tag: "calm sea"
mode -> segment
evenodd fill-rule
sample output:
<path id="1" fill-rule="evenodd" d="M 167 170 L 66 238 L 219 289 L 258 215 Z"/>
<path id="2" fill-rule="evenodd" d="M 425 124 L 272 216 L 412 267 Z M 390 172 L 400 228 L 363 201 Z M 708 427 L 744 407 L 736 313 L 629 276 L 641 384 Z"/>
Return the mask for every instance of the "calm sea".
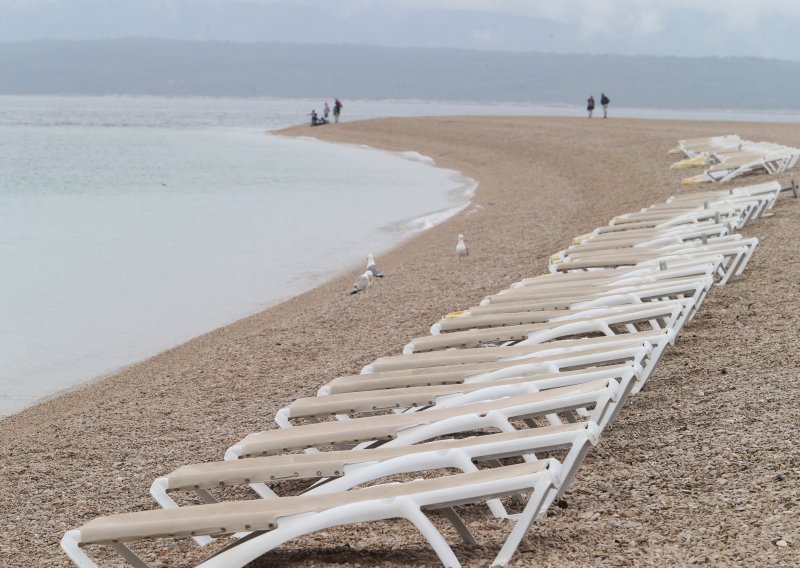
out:
<path id="1" fill-rule="evenodd" d="M 257 311 L 363 263 L 368 252 L 380 253 L 414 232 L 447 218 L 467 204 L 475 185 L 457 172 L 431 167 L 430 161 L 414 153 L 392 154 L 371 149 L 265 135 L 265 131 L 306 121 L 311 110 L 321 111 L 323 101 L 128 97 L 4 97 L 0 97 L 0 417 L 17 411 L 45 397 L 140 360 L 200 334 Z M 583 114 L 578 107 L 497 106 L 419 102 L 345 102 L 342 121 L 384 116 L 491 114 L 550 115 Z M 723 118 L 759 120 L 797 120 L 796 115 L 723 115 L 618 109 L 617 115 L 674 118 Z"/>

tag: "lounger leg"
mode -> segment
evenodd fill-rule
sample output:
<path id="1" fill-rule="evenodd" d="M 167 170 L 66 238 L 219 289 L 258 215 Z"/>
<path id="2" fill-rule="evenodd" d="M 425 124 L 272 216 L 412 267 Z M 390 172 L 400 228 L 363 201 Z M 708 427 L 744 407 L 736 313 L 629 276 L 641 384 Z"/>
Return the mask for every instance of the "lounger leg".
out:
<path id="1" fill-rule="evenodd" d="M 542 510 L 543 501 L 550 491 L 556 487 L 553 479 L 545 479 L 537 483 L 533 489 L 533 492 L 526 506 L 493 562 L 491 567 L 502 566 L 507 566 L 522 540 L 527 533 L 530 527 L 537 518 Z"/>
<path id="2" fill-rule="evenodd" d="M 443 514 L 454 526 L 463 540 L 468 544 L 473 545 L 477 545 L 478 543 L 474 536 L 456 511 L 451 507 L 446 507 L 441 510 Z"/>
<path id="3" fill-rule="evenodd" d="M 445 568 L 462 568 L 460 563 L 450 547 L 428 517 L 417 507 L 413 503 L 408 503 L 404 505 L 404 510 L 403 517 L 413 523 L 426 539 L 435 552 Z"/>
<path id="4" fill-rule="evenodd" d="M 111 545 L 119 555 L 123 557 L 133 568 L 149 568 L 149 565 L 125 545 L 121 543 L 112 543 Z"/>
<path id="5" fill-rule="evenodd" d="M 203 562 L 196 568 L 230 568 L 243 566 L 282 544 L 297 537 L 331 527 L 394 518 L 405 518 L 414 524 L 426 539 L 446 568 L 462 568 L 450 547 L 436 528 L 420 509 L 412 500 L 402 498 L 402 503 L 395 499 L 383 506 L 377 506 L 374 502 L 369 505 L 359 503 L 318 513 L 300 515 L 279 524 L 278 528 L 245 541 Z"/>
<path id="6" fill-rule="evenodd" d="M 80 530 L 70 530 L 65 533 L 60 543 L 62 549 L 78 568 L 97 568 L 97 566 L 86 554 L 79 546 L 80 540 Z"/>

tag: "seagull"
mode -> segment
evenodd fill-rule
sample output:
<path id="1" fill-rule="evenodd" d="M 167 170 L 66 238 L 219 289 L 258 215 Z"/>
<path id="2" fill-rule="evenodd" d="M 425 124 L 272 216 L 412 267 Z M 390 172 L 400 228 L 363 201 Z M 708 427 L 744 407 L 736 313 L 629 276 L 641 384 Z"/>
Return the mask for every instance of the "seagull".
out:
<path id="1" fill-rule="evenodd" d="M 350 292 L 351 295 L 364 291 L 368 288 L 371 283 L 371 280 L 373 276 L 370 271 L 366 271 L 366 272 L 360 275 L 355 282 L 351 291 Z"/>
<path id="2" fill-rule="evenodd" d="M 459 233 L 458 238 L 458 243 L 456 247 L 456 251 L 458 255 L 459 260 L 464 257 L 469 255 L 469 248 L 465 243 L 463 235 Z"/>
<path id="3" fill-rule="evenodd" d="M 375 263 L 373 255 L 370 253 L 367 260 L 367 271 L 371 273 L 375 277 L 379 278 L 383 278 L 384 274 L 382 271 Z"/>

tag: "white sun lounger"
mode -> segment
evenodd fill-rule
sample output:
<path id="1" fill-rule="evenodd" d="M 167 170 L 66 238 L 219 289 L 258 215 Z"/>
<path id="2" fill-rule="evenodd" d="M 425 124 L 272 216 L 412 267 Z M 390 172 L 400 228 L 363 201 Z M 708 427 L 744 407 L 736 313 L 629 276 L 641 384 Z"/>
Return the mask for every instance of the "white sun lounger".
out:
<path id="1" fill-rule="evenodd" d="M 397 375 L 426 374 L 447 368 L 457 371 L 466 366 L 487 364 L 494 370 L 496 364 L 524 364 L 544 361 L 548 358 L 556 361 L 567 358 L 582 357 L 584 353 L 598 353 L 601 358 L 604 351 L 611 351 L 647 343 L 662 345 L 674 342 L 676 333 L 671 329 L 637 332 L 628 334 L 576 339 L 565 339 L 539 344 L 526 344 L 510 346 L 457 349 L 380 357 L 364 367 L 361 375 L 351 376 L 355 380 L 365 374 L 383 377 Z M 474 371 L 469 366 L 466 377 Z M 482 367 L 476 367 L 477 372 L 484 372 Z M 573 364 L 567 363 L 566 368 L 574 368 Z M 561 367 L 555 367 L 552 372 L 558 371 Z M 336 383 L 342 379 L 337 379 L 328 384 Z"/>
<path id="2" fill-rule="evenodd" d="M 654 229 L 666 229 L 686 225 L 690 226 L 705 222 L 712 221 L 716 223 L 722 223 L 731 222 L 737 227 L 744 224 L 751 214 L 749 209 L 731 204 L 726 205 L 718 205 L 715 209 L 695 208 L 687 212 L 677 215 L 662 216 L 653 214 L 648 216 L 642 215 L 639 219 L 633 218 L 628 220 L 624 219 L 614 219 L 607 225 L 595 229 L 596 234 L 617 233 L 631 230 Z"/>
<path id="3" fill-rule="evenodd" d="M 526 344 L 539 343 L 576 335 L 597 334 L 613 335 L 638 331 L 643 331 L 642 326 L 652 329 L 671 329 L 678 333 L 681 324 L 691 309 L 691 299 L 650 302 L 626 306 L 602 306 L 575 313 L 567 312 L 544 323 L 502 326 L 414 338 L 403 348 L 403 354 L 454 348 L 466 348 L 487 345 L 493 346 L 505 344 L 510 345 L 521 342 Z"/>
<path id="4" fill-rule="evenodd" d="M 627 255 L 623 253 L 616 255 L 606 255 L 578 260 L 564 260 L 557 258 L 550 258 L 550 272 L 591 271 L 603 269 L 626 267 L 643 267 L 653 269 L 659 268 L 666 269 L 680 266 L 711 263 L 715 265 L 715 281 L 719 284 L 725 284 L 732 274 L 726 267 L 729 268 L 724 254 L 697 250 L 690 250 L 659 255 L 644 259 L 637 255 Z"/>
<path id="5" fill-rule="evenodd" d="M 712 218 L 696 222 L 664 227 L 646 227 L 635 229 L 629 227 L 624 231 L 611 231 L 601 232 L 604 227 L 599 227 L 591 232 L 579 235 L 573 239 L 573 244 L 582 244 L 598 240 L 639 240 L 640 242 L 657 241 L 668 239 L 679 239 L 683 241 L 701 238 L 704 234 L 709 237 L 714 236 L 722 236 L 730 233 L 733 229 L 730 223 L 716 223 Z M 761 203 L 768 203 L 767 199 Z"/>
<path id="6" fill-rule="evenodd" d="M 280 428 L 293 427 L 293 420 L 304 419 L 319 423 L 329 418 L 342 419 L 387 412 L 428 410 L 434 408 L 447 408 L 484 400 L 492 400 L 590 382 L 605 378 L 612 378 L 632 389 L 642 367 L 628 363 L 550 373 L 530 374 L 498 379 L 486 379 L 467 383 L 391 388 L 334 394 L 300 398 L 277 412 L 275 420 Z"/>
<path id="7" fill-rule="evenodd" d="M 556 451 L 562 454 L 557 482 L 560 491 L 547 501 L 547 506 L 566 489 L 582 462 L 589 447 L 597 444 L 602 429 L 591 420 L 501 433 L 424 442 L 409 446 L 383 447 L 364 450 L 336 450 L 324 452 L 279 455 L 187 465 L 155 480 L 151 487 L 151 495 L 164 508 L 179 507 L 172 494 L 192 492 L 207 503 L 220 502 L 211 491 L 223 487 L 249 485 L 263 499 L 277 499 L 277 485 L 284 481 L 308 480 L 309 484 L 300 494 L 322 494 L 343 491 L 399 474 L 449 468 L 458 469 L 463 472 L 478 471 L 477 463 L 497 464 L 500 458 L 520 456 L 530 463 L 541 458 L 536 455 L 551 454 Z M 509 518 L 507 510 L 498 500 L 492 499 L 486 502 L 495 518 Z M 454 511 L 448 517 L 467 540 L 475 540 Z M 209 536 L 197 536 L 193 538 L 201 547 L 214 540 Z"/>
<path id="8" fill-rule="evenodd" d="M 590 288 L 590 292 L 582 294 L 572 290 L 566 290 L 562 296 L 549 292 L 536 294 L 536 289 L 517 288 L 507 294 L 489 297 L 487 303 L 461 311 L 449 313 L 431 327 L 431 335 L 480 328 L 548 322 L 567 313 L 576 314 L 604 307 L 627 306 L 654 301 L 693 299 L 696 306 L 714 282 L 712 278 L 707 277 L 700 279 L 675 279 L 671 281 L 638 285 Z"/>
<path id="9" fill-rule="evenodd" d="M 666 281 L 673 279 L 713 277 L 717 267 L 714 263 L 691 262 L 687 263 L 671 263 L 669 268 L 651 265 L 614 267 L 586 272 L 549 272 L 533 277 L 526 278 L 515 283 L 509 288 L 487 298 L 493 298 L 513 293 L 526 293 L 516 288 L 524 288 L 531 290 L 538 288 L 550 289 L 556 291 L 561 288 L 570 287 L 582 284 L 593 286 L 620 286 L 644 284 Z M 488 304 L 492 302 L 484 300 L 481 304 Z"/>
<path id="10" fill-rule="evenodd" d="M 731 188 L 726 190 L 713 190 L 675 195 L 667 199 L 667 203 L 673 203 L 700 198 L 707 200 L 722 198 L 726 196 L 756 196 L 767 199 L 767 205 L 766 210 L 772 209 L 781 191 L 781 187 L 778 181 L 773 180 L 768 182 L 763 183 Z"/>
<path id="11" fill-rule="evenodd" d="M 726 236 L 732 233 L 736 228 L 730 223 L 715 223 L 713 221 L 681 226 L 681 231 L 666 231 L 648 229 L 640 230 L 638 234 L 632 234 L 636 231 L 627 231 L 616 233 L 607 233 L 600 235 L 585 235 L 567 248 L 581 247 L 586 250 L 616 247 L 618 248 L 655 246 L 660 245 L 677 244 L 695 241 L 702 241 L 710 238 Z"/>
<path id="12" fill-rule="evenodd" d="M 737 156 L 732 156 L 711 166 L 701 174 L 683 179 L 682 184 L 687 185 L 709 182 L 726 182 L 743 175 L 762 171 L 771 175 L 780 174 L 793 167 L 800 156 L 800 149 L 786 147 L 782 149 L 770 149 L 760 154 L 745 154 Z"/>
<path id="13" fill-rule="evenodd" d="M 639 304 L 656 301 L 689 299 L 693 302 L 681 316 L 678 327 L 682 327 L 686 321 L 690 321 L 704 300 L 713 282 L 713 277 L 677 279 L 671 281 L 629 286 L 620 286 L 612 290 L 600 290 L 585 294 L 565 295 L 558 299 L 553 299 L 545 295 L 536 293 L 535 288 L 529 291 L 524 288 L 517 288 L 518 293 L 490 297 L 488 303 L 459 312 L 452 312 L 432 326 L 432 334 L 500 325 L 520 324 L 525 314 L 543 314 L 540 319 L 551 318 L 551 314 L 568 312 L 577 314 L 579 310 L 602 306 L 617 306 Z"/>
<path id="14" fill-rule="evenodd" d="M 556 460 L 542 460 L 536 462 L 504 466 L 481 471 L 388 485 L 382 485 L 323 495 L 318 494 L 286 497 L 270 500 L 236 501 L 121 514 L 94 519 L 77 530 L 67 531 L 60 545 L 79 568 L 91 568 L 97 566 L 84 552 L 83 547 L 94 544 L 110 545 L 134 566 L 147 566 L 125 543 L 164 537 L 185 538 L 201 535 L 215 536 L 247 532 L 253 534 L 199 565 L 205 568 L 228 568 L 244 566 L 287 541 L 334 526 L 397 518 L 407 519 L 414 524 L 434 550 L 444 566 L 459 567 L 459 561 L 439 531 L 423 512 L 527 492 L 532 494 L 492 565 L 505 567 L 532 524 L 540 514 L 548 496 L 557 490 L 556 476 L 560 466 Z"/>
<path id="15" fill-rule="evenodd" d="M 271 499 L 278 497 L 274 489 L 269 487 L 285 481 L 309 480 L 309 485 L 302 490 L 302 494 L 341 491 L 389 476 L 429 469 L 455 468 L 467 472 L 477 470 L 476 463 L 496 460 L 501 457 L 527 455 L 529 460 L 537 459 L 535 454 L 567 449 L 582 455 L 587 445 L 596 445 L 602 430 L 591 420 L 505 432 L 424 442 L 412 445 L 353 450 L 334 450 L 322 452 L 281 454 L 187 465 L 155 480 L 151 487 L 151 494 L 163 508 L 174 508 L 179 506 L 171 495 L 179 492 L 194 493 L 209 504 L 220 500 L 210 491 L 225 487 L 251 485 L 262 498 Z M 568 470 L 579 464 L 575 455 L 561 460 Z M 491 510 L 499 518 L 506 516 L 505 508 L 495 507 Z M 211 539 L 203 539 L 202 545 Z"/>
<path id="16" fill-rule="evenodd" d="M 702 152 L 712 150 L 723 148 L 735 148 L 744 142 L 737 134 L 725 135 L 680 140 L 677 146 L 669 151 L 670 154 L 683 154 L 688 157 L 692 157 Z"/>
<path id="17" fill-rule="evenodd" d="M 723 259 L 717 270 L 717 284 L 724 285 L 733 275 L 741 275 L 759 243 L 758 239 L 754 237 L 745 239 L 738 234 L 706 240 L 706 244 L 696 243 L 686 243 L 682 245 L 670 245 L 648 248 L 596 250 L 583 252 L 579 249 L 563 251 L 551 257 L 551 265 L 559 266 L 565 262 L 575 266 L 580 262 L 603 266 L 612 264 L 652 262 L 656 260 L 669 261 L 670 257 L 675 258 L 686 258 L 682 255 L 722 255 Z"/>
<path id="18" fill-rule="evenodd" d="M 587 419 L 604 425 L 614 411 L 614 407 L 624 390 L 615 379 L 603 379 L 588 383 L 552 389 L 542 392 L 508 397 L 500 400 L 476 402 L 451 408 L 432 409 L 419 412 L 363 417 L 350 420 L 307 424 L 291 428 L 271 430 L 250 434 L 226 451 L 225 460 L 231 460 L 296 450 L 309 450 L 351 444 L 362 449 L 378 445 L 387 447 L 409 445 L 454 432 L 466 432 L 488 428 L 495 428 L 501 431 L 511 431 L 516 429 L 513 422 L 524 418 L 546 417 L 549 423 L 555 425 L 576 420 L 573 409 L 595 407 Z M 566 413 L 566 418 L 557 418 L 560 413 Z"/>
<path id="19" fill-rule="evenodd" d="M 594 367 L 622 364 L 631 364 L 642 368 L 642 377 L 646 378 L 648 372 L 655 365 L 653 351 L 658 348 L 658 356 L 675 332 L 655 334 L 645 332 L 612 337 L 617 339 L 630 336 L 638 336 L 616 344 L 600 344 L 577 346 L 550 351 L 533 353 L 523 358 L 510 357 L 471 363 L 447 362 L 453 359 L 441 358 L 430 366 L 395 370 L 370 372 L 358 375 L 349 375 L 336 378 L 320 388 L 318 396 L 346 393 L 358 393 L 366 391 L 493 381 L 529 377 L 534 378 L 550 373 L 557 373 Z M 399 357 L 403 359 L 412 359 L 426 355 L 451 353 L 450 351 L 426 353 Z M 546 346 L 554 346 L 573 343 L 580 340 L 553 341 Z M 469 351 L 507 349 L 503 348 L 483 348 Z"/>
<path id="20" fill-rule="evenodd" d="M 740 228 L 761 209 L 761 200 L 746 196 L 721 200 L 716 200 L 713 204 L 706 202 L 702 204 L 670 203 L 663 206 L 647 208 L 639 211 L 615 216 L 609 223 L 609 226 L 623 228 L 635 226 L 643 227 L 652 226 L 656 228 L 684 224 L 679 222 L 688 219 L 694 224 L 718 218 L 726 222 L 735 221 L 736 226 Z"/>

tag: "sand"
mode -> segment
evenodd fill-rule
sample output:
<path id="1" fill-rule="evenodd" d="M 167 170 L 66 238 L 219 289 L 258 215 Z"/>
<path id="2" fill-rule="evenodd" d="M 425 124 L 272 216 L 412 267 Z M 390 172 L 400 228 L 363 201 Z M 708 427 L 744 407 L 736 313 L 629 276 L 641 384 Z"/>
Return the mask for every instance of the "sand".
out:
<path id="1" fill-rule="evenodd" d="M 800 130 L 796 125 L 625 120 L 620 119 L 463 117 L 379 120 L 292 129 L 290 133 L 424 154 L 481 182 L 473 203 L 462 213 L 376 259 L 388 276 L 362 296 L 345 294 L 363 266 L 355 266 L 330 283 L 232 325 L 219 329 L 104 379 L 0 421 L 0 566 L 69 566 L 57 543 L 64 532 L 98 515 L 155 507 L 147 492 L 152 479 L 183 464 L 221 458 L 225 448 L 249 432 L 273 427 L 271 416 L 280 407 L 339 375 L 353 373 L 378 356 L 397 354 L 409 338 L 427 333 L 429 325 L 447 311 L 468 306 L 521 278 L 545 272 L 548 255 L 568 245 L 572 237 L 606 223 L 614 215 L 649 205 L 685 190 L 678 183 L 684 173 L 667 169 L 673 158 L 665 153 L 678 139 L 735 132 L 744 137 L 800 146 Z M 661 362 L 645 391 L 631 400 L 586 461 L 561 507 L 532 528 L 514 560 L 514 566 L 545 566 L 796 565 L 800 562 L 798 474 L 800 469 L 797 330 L 800 202 L 784 194 L 770 217 L 749 224 L 745 234 L 759 236 L 762 244 L 743 277 L 713 290 L 699 315 Z M 436 559 L 406 523 L 397 522 L 330 531 L 289 544 L 264 557 L 257 566 L 381 566 L 436 565 Z M 485 517 L 485 508 L 466 510 L 483 546 L 454 548 L 467 567 L 488 564 L 507 525 Z M 203 556 L 193 546 L 143 547 L 145 556 L 156 565 L 182 566 Z M 454 252 L 458 233 L 464 233 L 472 249 L 468 260 L 459 262 Z"/>

